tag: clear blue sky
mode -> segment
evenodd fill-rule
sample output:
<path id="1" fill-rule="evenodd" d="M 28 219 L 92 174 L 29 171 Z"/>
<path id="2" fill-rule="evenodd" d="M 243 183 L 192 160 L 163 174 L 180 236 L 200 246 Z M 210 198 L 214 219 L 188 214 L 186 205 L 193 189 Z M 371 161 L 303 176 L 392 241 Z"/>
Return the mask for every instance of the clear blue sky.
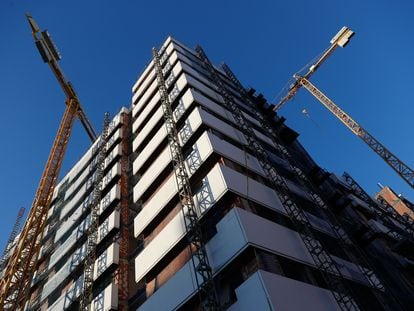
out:
<path id="1" fill-rule="evenodd" d="M 81 101 L 94 126 L 100 130 L 104 112 L 116 113 L 122 105 L 130 106 L 131 86 L 151 58 L 151 47 L 160 45 L 169 34 L 191 47 L 200 42 L 214 63 L 227 62 L 245 85 L 253 86 L 272 101 L 292 75 L 328 46 L 332 36 L 345 24 L 355 30 L 356 35 L 346 48 L 338 50 L 313 77 L 312 81 L 404 161 L 413 168 L 413 109 L 414 36 L 414 4 L 410 1 L 390 1 L 386 0 L 312 1 L 131 1 L 90 0 L 86 1 L 53 1 L 3 0 L 0 4 L 0 101 L 0 138 L 2 145 L 0 156 L 0 211 L 0 252 L 2 252 L 20 206 L 30 207 L 37 186 L 64 108 L 64 95 L 47 65 L 42 62 L 34 45 L 24 13 L 30 11 L 41 27 L 50 31 L 63 56 L 60 64 L 78 92 Z M 346 169 L 372 194 L 377 191 L 377 182 L 387 185 L 413 199 L 414 193 L 392 170 L 305 91 L 301 91 L 280 113 L 288 118 L 288 124 L 299 132 L 301 141 L 321 166 L 340 175 Z M 70 143 L 62 172 L 66 172 L 90 145 L 86 135 L 77 121 Z M 312 120 L 305 117 L 301 112 L 304 107 L 308 110 Z"/>

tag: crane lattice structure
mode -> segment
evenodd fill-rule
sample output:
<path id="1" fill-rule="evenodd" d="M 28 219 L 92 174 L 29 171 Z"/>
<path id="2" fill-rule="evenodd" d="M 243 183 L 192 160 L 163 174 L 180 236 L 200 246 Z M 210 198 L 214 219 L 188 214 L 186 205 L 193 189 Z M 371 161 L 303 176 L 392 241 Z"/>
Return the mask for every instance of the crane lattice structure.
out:
<path id="1" fill-rule="evenodd" d="M 5 257 L 10 250 L 20 230 L 21 222 L 25 212 L 25 208 L 21 207 L 19 210 L 16 220 L 11 232 L 3 254 L 2 258 L 0 262 L 0 270 L 1 272 L 4 268 L 6 262 L 6 258 Z"/>
<path id="2" fill-rule="evenodd" d="M 0 282 L 0 310 L 22 310 L 28 298 L 30 286 L 37 262 L 42 244 L 42 238 L 52 197 L 63 161 L 75 118 L 80 120 L 92 142 L 96 139 L 96 133 L 87 117 L 71 84 L 65 77 L 58 64 L 61 57 L 48 32 L 41 30 L 30 14 L 26 14 L 37 47 L 44 61 L 49 65 L 66 95 L 66 108 L 47 161 L 27 219 L 11 256 L 7 264 L 4 275 Z"/>
<path id="3" fill-rule="evenodd" d="M 344 47 L 349 41 L 355 32 L 344 26 L 331 41 L 331 45 L 325 53 L 311 66 L 305 75 L 295 74 L 294 77 L 295 80 L 290 90 L 272 110 L 277 111 L 289 100 L 292 99 L 301 86 L 305 87 L 310 93 L 349 129 L 364 142 L 379 156 L 408 184 L 414 189 L 414 170 L 407 165 L 389 150 L 384 145 L 361 126 L 348 114 L 338 106 L 313 84 L 309 80 L 310 77 L 321 64 L 323 62 L 327 59 L 338 46 Z"/>
<path id="4" fill-rule="evenodd" d="M 321 274 L 331 290 L 341 310 L 360 310 L 344 282 L 344 278 L 336 263 L 319 240 L 315 236 L 311 229 L 311 224 L 305 212 L 292 200 L 289 188 L 285 180 L 277 171 L 271 161 L 266 151 L 262 145 L 251 127 L 245 119 L 239 107 L 232 96 L 227 90 L 221 78 L 209 60 L 201 47 L 197 45 L 196 50 L 198 56 L 201 60 L 205 69 L 209 72 L 212 79 L 215 83 L 223 99 L 225 108 L 231 112 L 239 130 L 243 133 L 248 145 L 244 147 L 255 155 L 281 201 L 286 211 L 305 245 L 312 257 L 317 267 L 321 270 Z"/>
<path id="5" fill-rule="evenodd" d="M 109 122 L 110 122 L 108 112 L 105 115 L 102 133 L 98 142 L 98 147 L 97 162 L 95 171 L 96 177 L 95 177 L 92 200 L 90 207 L 91 213 L 89 226 L 87 231 L 86 258 L 85 256 L 83 279 L 83 285 L 82 292 L 80 296 L 80 310 L 90 310 L 90 306 L 93 296 L 94 266 L 96 258 L 96 253 L 98 241 L 99 215 L 100 203 L 102 195 L 102 187 L 104 175 L 106 151 L 107 151 L 107 142 Z"/>
<path id="6" fill-rule="evenodd" d="M 273 141 L 275 148 L 280 156 L 290 165 L 290 171 L 294 173 L 298 179 L 307 191 L 314 204 L 320 208 L 320 212 L 326 215 L 325 217 L 330 220 L 329 224 L 332 230 L 335 234 L 340 247 L 345 250 L 352 258 L 353 262 L 358 263 L 357 266 L 362 275 L 366 277 L 369 282 L 370 286 L 374 289 L 373 293 L 384 306 L 387 306 L 387 311 L 392 309 L 383 298 L 383 295 L 376 290 L 384 292 L 387 289 L 377 275 L 375 275 L 371 264 L 364 254 L 356 247 L 354 243 L 342 228 L 340 222 L 327 204 L 322 198 L 318 190 L 309 179 L 307 175 L 303 173 L 299 163 L 282 144 L 279 137 L 272 128 L 270 121 L 258 112 L 256 105 L 252 100 L 250 95 L 227 65 L 223 63 L 222 67 L 228 78 L 232 81 L 234 85 L 249 105 L 250 111 L 256 115 L 261 124 L 262 128 L 266 130 Z M 398 304 L 397 300 L 393 301 Z"/>
<path id="7" fill-rule="evenodd" d="M 219 310 L 219 305 L 215 290 L 212 273 L 205 247 L 202 230 L 199 220 L 200 211 L 197 211 L 193 198 L 189 177 L 185 164 L 185 161 L 179 139 L 177 127 L 174 118 L 172 105 L 170 101 L 168 91 L 165 82 L 162 63 L 160 56 L 157 50 L 153 47 L 153 58 L 161 100 L 165 123 L 168 137 L 168 141 L 172 159 L 173 168 L 175 175 L 178 191 L 184 217 L 184 221 L 186 228 L 190 251 L 192 254 L 191 259 L 195 273 L 195 277 L 201 301 L 203 306 L 203 310 Z"/>

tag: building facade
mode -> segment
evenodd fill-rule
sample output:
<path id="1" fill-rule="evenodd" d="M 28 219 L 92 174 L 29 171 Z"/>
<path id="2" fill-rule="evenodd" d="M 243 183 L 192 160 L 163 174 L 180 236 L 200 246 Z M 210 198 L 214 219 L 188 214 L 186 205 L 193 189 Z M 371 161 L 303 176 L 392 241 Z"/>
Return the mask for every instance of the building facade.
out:
<path id="1" fill-rule="evenodd" d="M 284 118 L 275 115 L 262 95 L 256 95 L 254 90 L 244 90 L 228 67 L 214 67 L 200 48 L 192 49 L 169 37 L 133 86 L 132 106 L 121 109 L 109 125 L 102 193 L 99 209 L 98 244 L 96 250 L 92 310 L 201 310 L 209 298 L 214 300 L 211 309 L 234 310 L 407 310 L 414 304 L 414 256 L 412 224 L 366 194 L 349 175 L 339 176 L 326 172 L 317 165 L 297 140 L 298 134 L 284 124 Z M 91 195 L 95 186 L 97 155 L 101 142 L 97 141 L 61 181 L 55 190 L 37 271 L 33 279 L 27 310 L 77 310 L 81 296 L 90 220 Z M 177 176 L 179 164 L 185 165 L 185 178 Z M 190 198 L 182 195 L 185 185 L 189 185 Z M 189 222 L 189 211 L 192 207 L 197 216 Z M 200 265 L 202 258 L 205 262 L 203 277 Z M 195 235 L 203 237 L 199 243 L 193 239 Z"/>
<path id="2" fill-rule="evenodd" d="M 389 205 L 394 208 L 397 213 L 404 217 L 408 218 L 412 221 L 414 221 L 414 204 L 406 198 L 401 194 L 397 194 L 394 190 L 387 186 L 385 186 L 374 196 L 377 200 L 385 202 L 385 204 Z"/>

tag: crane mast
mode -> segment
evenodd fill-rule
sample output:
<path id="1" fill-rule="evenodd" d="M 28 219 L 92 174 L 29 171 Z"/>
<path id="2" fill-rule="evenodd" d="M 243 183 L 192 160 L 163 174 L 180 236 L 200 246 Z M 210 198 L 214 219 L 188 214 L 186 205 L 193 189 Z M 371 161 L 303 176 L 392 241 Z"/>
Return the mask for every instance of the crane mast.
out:
<path id="1" fill-rule="evenodd" d="M 91 140 L 95 140 L 97 136 L 90 122 L 81 106 L 78 98 L 70 82 L 66 80 L 57 62 L 61 57 L 47 31 L 41 31 L 32 17 L 26 13 L 35 42 L 44 61 L 48 63 L 67 97 L 65 101 L 66 108 L 47 161 L 28 216 L 18 240 L 5 269 L 4 275 L 0 282 L 0 310 L 22 310 L 27 300 L 32 278 L 35 271 L 41 246 L 43 232 L 46 225 L 47 216 L 55 187 L 76 116 L 81 122 Z"/>
<path id="2" fill-rule="evenodd" d="M 344 111 L 331 100 L 313 84 L 309 80 L 310 77 L 333 52 L 338 47 L 344 47 L 348 44 L 350 39 L 355 33 L 347 27 L 343 27 L 330 41 L 331 45 L 328 49 L 324 51 L 317 61 L 310 66 L 308 70 L 303 76 L 299 74 L 294 74 L 294 82 L 291 86 L 288 92 L 272 110 L 276 112 L 288 101 L 293 98 L 301 86 L 305 87 L 308 91 L 358 137 L 362 140 L 378 155 L 407 183 L 414 189 L 414 171 L 407 165 L 403 162 L 374 137 L 354 120 Z"/>

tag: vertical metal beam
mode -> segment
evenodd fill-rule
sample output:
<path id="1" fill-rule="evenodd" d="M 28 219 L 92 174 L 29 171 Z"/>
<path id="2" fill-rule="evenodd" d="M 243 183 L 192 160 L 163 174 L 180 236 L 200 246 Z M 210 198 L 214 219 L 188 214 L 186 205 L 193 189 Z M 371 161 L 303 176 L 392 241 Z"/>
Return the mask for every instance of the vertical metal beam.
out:
<path id="1" fill-rule="evenodd" d="M 0 310 L 10 310 L 23 309 L 31 282 L 36 266 L 38 256 L 42 241 L 42 237 L 53 193 L 71 132 L 74 120 L 78 111 L 79 103 L 75 100 L 69 99 L 67 103 L 66 109 L 44 170 L 31 208 L 29 214 L 14 251 L 7 265 L 5 273 L 0 285 Z"/>
<path id="2" fill-rule="evenodd" d="M 84 263 L 83 284 L 82 292 L 80 296 L 80 310 L 90 310 L 90 306 L 93 298 L 93 286 L 94 266 L 96 258 L 96 253 L 98 241 L 99 215 L 100 204 L 102 196 L 102 187 L 104 174 L 106 153 L 107 149 L 107 144 L 109 120 L 109 114 L 105 113 L 103 129 L 102 133 L 98 142 L 98 148 L 96 172 L 96 177 L 94 183 L 92 204 L 90 205 L 91 213 L 91 218 L 89 227 L 87 231 L 87 240 L 86 255 Z"/>
<path id="3" fill-rule="evenodd" d="M 244 135 L 248 144 L 244 147 L 255 155 L 281 201 L 286 211 L 312 257 L 316 265 L 321 271 L 324 279 L 331 289 L 334 297 L 342 310 L 360 310 L 350 293 L 343 280 L 343 276 L 336 263 L 315 236 L 311 229 L 311 224 L 305 212 L 291 199 L 289 187 L 283 177 L 277 171 L 269 158 L 267 152 L 259 141 L 252 128 L 245 119 L 240 109 L 228 91 L 222 79 L 207 57 L 201 46 L 197 46 L 196 51 L 201 61 L 215 83 L 224 101 L 225 108 L 230 111 L 237 124 L 239 129 Z"/>
<path id="4" fill-rule="evenodd" d="M 18 233 L 19 233 L 21 221 L 23 217 L 25 212 L 25 208 L 21 207 L 19 210 L 16 220 L 11 232 L 2 257 L 0 263 L 0 271 L 2 271 L 6 262 L 6 258 L 5 257 L 10 250 L 14 241 L 15 240 Z"/>
<path id="5" fill-rule="evenodd" d="M 213 281 L 212 270 L 209 263 L 199 219 L 200 212 L 196 210 L 194 202 L 189 179 L 181 146 L 179 141 L 178 132 L 174 119 L 172 106 L 169 99 L 164 77 L 162 70 L 162 66 L 159 54 L 157 50 L 153 47 L 153 53 L 154 65 L 157 77 L 159 91 L 161 98 L 161 104 L 163 111 L 165 124 L 167 131 L 169 146 L 172 158 L 172 162 L 176 180 L 186 228 L 190 251 L 192 254 L 192 261 L 195 272 L 195 277 L 198 287 L 204 310 L 219 310 L 219 304 L 217 299 Z"/>
<path id="6" fill-rule="evenodd" d="M 128 258 L 129 254 L 129 231 L 128 227 L 130 223 L 129 206 L 129 178 L 130 164 L 129 160 L 131 136 L 130 133 L 130 115 L 126 113 L 121 115 L 122 121 L 122 139 L 121 144 L 122 148 L 121 163 L 121 170 L 120 187 L 121 191 L 120 214 L 120 228 L 119 237 L 117 240 L 119 243 L 119 264 L 114 273 L 114 278 L 115 282 L 118 286 L 118 310 L 124 311 L 128 310 L 129 286 L 128 287 L 129 271 L 129 262 Z"/>

